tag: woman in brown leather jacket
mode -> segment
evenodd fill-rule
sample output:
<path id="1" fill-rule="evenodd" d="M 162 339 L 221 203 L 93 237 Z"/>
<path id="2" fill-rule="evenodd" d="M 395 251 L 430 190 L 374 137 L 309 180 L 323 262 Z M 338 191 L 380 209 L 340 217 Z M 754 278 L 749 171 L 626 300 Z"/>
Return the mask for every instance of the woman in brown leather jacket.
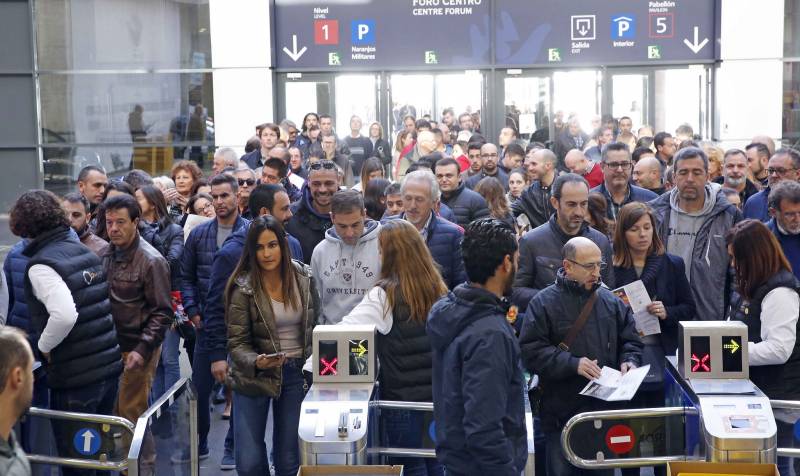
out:
<path id="1" fill-rule="evenodd" d="M 270 403 L 275 410 L 273 436 L 275 475 L 296 475 L 299 465 L 299 454 L 297 434 L 301 405 L 307 386 L 302 373 L 303 362 L 311 353 L 311 340 L 319 309 L 318 298 L 308 266 L 291 259 L 286 234 L 280 222 L 271 216 L 263 216 L 254 220 L 250 226 L 242 256 L 228 283 L 226 291 L 226 321 L 231 364 L 227 382 L 234 392 L 235 461 L 238 474 L 244 476 L 270 474 L 264 437 Z"/>

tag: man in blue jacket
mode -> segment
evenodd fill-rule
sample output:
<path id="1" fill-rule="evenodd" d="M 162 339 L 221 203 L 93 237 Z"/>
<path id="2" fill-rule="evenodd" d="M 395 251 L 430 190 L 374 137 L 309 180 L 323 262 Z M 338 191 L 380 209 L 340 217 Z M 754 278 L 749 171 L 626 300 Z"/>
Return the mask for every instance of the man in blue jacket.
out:
<path id="1" fill-rule="evenodd" d="M 440 197 L 439 187 L 436 179 L 430 171 L 424 170 L 417 170 L 406 175 L 401 186 L 401 192 L 405 211 L 395 218 L 405 219 L 414 225 L 421 234 L 423 239 L 428 247 L 434 260 L 439 266 L 444 281 L 450 290 L 467 280 L 461 253 L 461 241 L 464 233 L 460 227 L 435 214 L 435 206 Z"/>
<path id="2" fill-rule="evenodd" d="M 207 336 L 204 326 L 205 322 L 203 316 L 214 254 L 228 237 L 249 223 L 239 215 L 237 201 L 238 182 L 235 177 L 225 174 L 221 174 L 214 177 L 211 182 L 211 193 L 216 215 L 214 219 L 197 226 L 189 235 L 185 243 L 181 264 L 181 291 L 184 308 L 197 329 L 197 340 L 195 346 L 192 377 L 198 393 L 198 426 L 200 459 L 207 458 L 209 454 L 207 439 L 210 426 L 209 399 L 213 382 L 210 371 L 211 363 L 205 342 Z M 184 462 L 189 455 L 176 455 L 175 462 Z"/>
<path id="3" fill-rule="evenodd" d="M 466 229 L 462 249 L 466 271 L 470 281 L 461 285 L 434 304 L 427 319 L 427 330 L 433 349 L 433 399 L 436 424 L 436 458 L 445 465 L 448 475 L 469 475 L 518 476 L 527 462 L 527 436 L 524 411 L 524 383 L 518 342 L 511 326 L 506 319 L 508 305 L 503 296 L 510 292 L 518 256 L 515 232 L 507 225 L 495 219 L 487 218 L 474 221 Z"/>
<path id="4" fill-rule="evenodd" d="M 769 195 L 769 208 L 773 218 L 767 223 L 768 227 L 777 238 L 784 253 L 789 262 L 796 277 L 800 276 L 800 183 L 793 181 L 785 181 L 772 189 Z"/>
<path id="5" fill-rule="evenodd" d="M 768 203 L 768 198 L 770 194 L 771 188 L 784 181 L 797 181 L 800 176 L 800 152 L 792 148 L 778 149 L 773 156 L 769 159 L 767 171 L 768 186 L 750 197 L 744 205 L 743 210 L 744 218 L 750 218 L 759 220 L 766 223 L 770 218 Z"/>

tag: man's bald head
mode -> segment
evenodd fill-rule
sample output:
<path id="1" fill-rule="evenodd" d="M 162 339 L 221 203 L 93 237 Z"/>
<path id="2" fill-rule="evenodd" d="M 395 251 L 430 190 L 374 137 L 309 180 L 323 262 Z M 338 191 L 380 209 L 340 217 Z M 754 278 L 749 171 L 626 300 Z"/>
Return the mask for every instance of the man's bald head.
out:
<path id="1" fill-rule="evenodd" d="M 576 237 L 569 240 L 562 248 L 562 255 L 565 260 L 577 260 L 578 255 L 585 253 L 585 252 L 595 250 L 599 253 L 600 251 L 599 247 L 592 241 L 585 237 Z"/>
<path id="2" fill-rule="evenodd" d="M 562 249 L 564 273 L 568 279 L 574 281 L 585 289 L 590 290 L 594 288 L 601 280 L 601 271 L 605 264 L 602 260 L 602 254 L 600 249 L 594 242 L 587 238 L 583 237 L 576 237 L 569 240 Z"/>
<path id="3" fill-rule="evenodd" d="M 584 153 L 578 149 L 571 149 L 566 155 L 564 161 L 566 167 L 573 173 L 581 175 L 585 174 L 589 164 L 589 162 Z"/>
<path id="4" fill-rule="evenodd" d="M 659 160 L 652 156 L 647 156 L 642 158 L 634 165 L 633 176 L 633 181 L 639 186 L 648 189 L 655 189 L 660 188 L 661 182 L 661 168 Z"/>
<path id="5" fill-rule="evenodd" d="M 763 144 L 768 148 L 770 156 L 774 155 L 776 149 L 774 140 L 768 136 L 764 135 L 757 135 L 752 138 L 751 143 L 759 143 Z"/>

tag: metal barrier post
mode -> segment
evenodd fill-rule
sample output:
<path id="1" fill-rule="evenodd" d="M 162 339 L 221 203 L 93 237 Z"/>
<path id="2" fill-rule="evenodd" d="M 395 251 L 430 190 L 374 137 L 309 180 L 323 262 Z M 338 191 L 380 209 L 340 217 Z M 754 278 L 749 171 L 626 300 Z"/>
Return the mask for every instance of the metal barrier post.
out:
<path id="1" fill-rule="evenodd" d="M 126 419 L 114 416 L 61 411 L 32 407 L 27 411 L 28 415 L 33 416 L 54 419 L 118 426 L 133 434 L 135 425 Z M 126 469 L 128 461 L 124 460 L 116 462 L 93 460 L 32 454 L 28 454 L 28 460 L 34 464 L 43 464 L 73 467 L 83 469 L 107 470 L 120 471 Z"/>
<path id="2" fill-rule="evenodd" d="M 605 459 L 601 461 L 584 459 L 578 456 L 572 449 L 569 443 L 570 436 L 576 425 L 587 421 L 600 420 L 614 420 L 624 418 L 651 418 L 684 415 L 689 414 L 694 410 L 682 407 L 665 407 L 663 408 L 647 408 L 631 410 L 611 410 L 580 413 L 572 417 L 567 423 L 561 433 L 561 444 L 563 452 L 571 464 L 582 469 L 598 469 L 635 467 L 659 465 L 674 461 L 685 461 L 697 459 L 684 455 L 665 456 L 655 457 L 620 458 Z"/>

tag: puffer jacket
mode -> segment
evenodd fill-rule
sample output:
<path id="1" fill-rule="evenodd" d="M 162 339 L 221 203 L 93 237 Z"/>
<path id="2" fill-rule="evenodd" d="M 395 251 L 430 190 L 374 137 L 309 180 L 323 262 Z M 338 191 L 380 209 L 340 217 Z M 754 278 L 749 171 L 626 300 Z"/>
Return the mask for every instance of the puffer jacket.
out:
<path id="1" fill-rule="evenodd" d="M 596 360 L 599 367 L 607 366 L 618 369 L 624 361 L 640 366 L 643 345 L 636 331 L 631 310 L 609 290 L 597 285 L 591 292 L 567 277 L 561 268 L 555 283 L 542 290 L 531 301 L 524 316 L 520 337 L 522 359 L 527 369 L 539 375 L 542 389 L 542 423 L 545 432 L 560 431 L 561 426 L 572 416 L 580 412 L 608 408 L 607 403 L 592 397 L 578 395 L 588 380 L 576 372 L 581 356 Z M 598 296 L 594 304 L 588 320 L 566 352 L 559 347 L 575 322 L 593 290 Z"/>
<path id="2" fill-rule="evenodd" d="M 464 227 L 474 220 L 481 218 L 488 217 L 490 214 L 487 203 L 481 195 L 467 188 L 463 180 L 456 190 L 448 194 L 442 194 L 442 202 L 451 208 L 456 218 L 456 223 L 461 226 Z"/>
<path id="3" fill-rule="evenodd" d="M 184 247 L 183 230 L 180 226 L 174 223 L 169 223 L 164 225 L 157 223 L 147 223 L 143 221 L 140 227 L 141 236 L 165 257 L 169 265 L 172 290 L 180 290 L 181 262 Z"/>
<path id="4" fill-rule="evenodd" d="M 24 287 L 26 270 L 29 258 L 22 253 L 30 240 L 25 239 L 18 242 L 13 246 L 6 257 L 3 267 L 9 292 L 9 303 L 6 324 L 21 329 L 27 333 L 33 349 L 37 349 L 35 344 L 38 340 L 38 336 L 31 335 L 30 318 L 28 311 Z"/>
<path id="5" fill-rule="evenodd" d="M 215 254 L 218 250 L 217 245 L 217 239 L 218 223 L 217 219 L 212 219 L 199 225 L 192 230 L 185 242 L 183 254 L 181 260 L 181 284 L 180 288 L 183 304 L 188 316 L 202 315 L 205 299 L 207 295 L 212 262 Z M 232 234 L 250 222 L 239 215 L 233 225 Z"/>
<path id="6" fill-rule="evenodd" d="M 228 371 L 227 384 L 235 391 L 248 396 L 267 396 L 275 398 L 280 397 L 282 382 L 282 368 L 273 368 L 261 370 L 256 368 L 256 359 L 258 355 L 276 353 L 281 351 L 276 322 L 269 303 L 269 299 L 261 290 L 253 289 L 248 275 L 242 275 L 237 277 L 229 298 L 226 313 L 228 349 L 232 361 Z M 309 266 L 293 260 L 292 264 L 298 279 L 301 306 L 303 310 L 302 323 L 303 360 L 311 355 L 312 332 L 318 318 L 320 306 Z"/>
<path id="7" fill-rule="evenodd" d="M 544 186 L 538 180 L 526 188 L 518 199 L 512 203 L 511 208 L 513 215 L 516 218 L 523 214 L 526 215 L 530 223 L 530 229 L 533 229 L 547 222 L 553 214 L 555 210 L 550 202 L 551 186 Z"/>

